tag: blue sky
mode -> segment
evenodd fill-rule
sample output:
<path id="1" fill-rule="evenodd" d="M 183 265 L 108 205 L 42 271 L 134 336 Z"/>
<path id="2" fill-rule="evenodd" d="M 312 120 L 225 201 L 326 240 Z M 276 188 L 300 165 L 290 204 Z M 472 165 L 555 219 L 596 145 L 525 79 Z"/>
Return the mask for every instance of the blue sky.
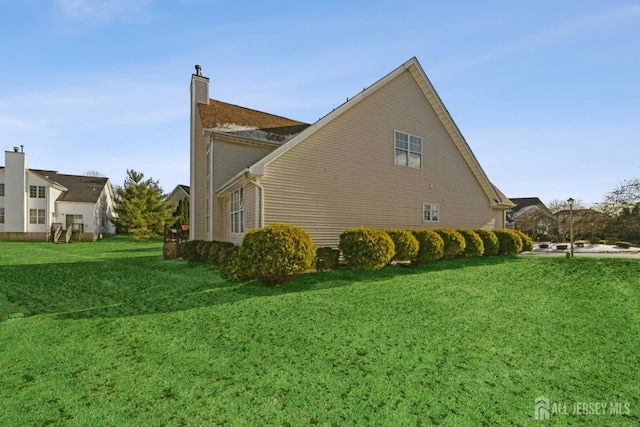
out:
<path id="1" fill-rule="evenodd" d="M 158 180 L 167 193 L 178 184 L 189 184 L 189 84 L 194 64 L 201 64 L 204 75 L 211 79 L 210 94 L 213 98 L 312 123 L 413 56 L 417 57 L 490 179 L 509 197 L 540 197 L 544 202 L 572 197 L 587 204 L 596 202 L 626 179 L 640 178 L 640 3 L 636 0 L 408 1 L 338 1 L 76 0 L 0 0 L 0 140 L 5 151 L 24 144 L 30 167 L 77 175 L 95 169 L 121 185 L 129 168 Z"/>

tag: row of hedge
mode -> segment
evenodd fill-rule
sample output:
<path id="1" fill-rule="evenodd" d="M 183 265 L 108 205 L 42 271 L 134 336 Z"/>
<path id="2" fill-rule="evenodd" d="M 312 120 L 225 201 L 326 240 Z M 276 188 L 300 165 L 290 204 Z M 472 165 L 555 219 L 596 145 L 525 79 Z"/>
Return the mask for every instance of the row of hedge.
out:
<path id="1" fill-rule="evenodd" d="M 181 243 L 176 250 L 176 256 L 190 262 L 208 262 L 217 267 L 229 278 L 257 279 L 267 285 L 279 284 L 314 267 L 318 270 L 328 270 L 337 268 L 341 254 L 347 267 L 357 269 L 378 269 L 392 262 L 409 262 L 413 265 L 459 257 L 474 257 L 516 253 L 533 250 L 533 240 L 519 231 L 505 230 L 452 230 L 448 229 L 426 230 L 382 230 L 362 227 L 347 229 L 340 236 L 339 249 L 327 247 L 316 248 L 308 234 L 300 227 L 283 224 L 275 224 L 264 228 L 251 230 L 246 235 L 240 247 L 228 242 L 189 241 Z"/>

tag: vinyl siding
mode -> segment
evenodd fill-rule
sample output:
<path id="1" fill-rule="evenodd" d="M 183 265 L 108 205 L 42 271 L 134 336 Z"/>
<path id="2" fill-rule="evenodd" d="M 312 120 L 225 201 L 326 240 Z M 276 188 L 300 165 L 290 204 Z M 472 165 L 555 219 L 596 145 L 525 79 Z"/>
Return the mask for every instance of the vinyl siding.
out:
<path id="1" fill-rule="evenodd" d="M 255 145 L 247 145 L 214 140 L 213 161 L 213 184 L 214 192 L 241 171 L 265 156 L 273 150 L 273 148 Z M 225 198 L 214 197 L 213 204 L 213 240 L 229 240 L 228 218 L 229 212 L 225 204 Z M 254 204 L 254 198 L 255 198 L 253 185 L 250 185 L 245 188 L 245 206 L 249 203 Z M 245 220 L 245 230 L 248 224 L 253 229 L 255 218 L 250 223 Z M 248 190 L 251 191 L 251 201 L 249 201 Z"/>
<path id="2" fill-rule="evenodd" d="M 301 226 L 309 232 L 317 246 L 336 246 L 340 234 L 345 228 L 359 226 L 411 229 L 422 228 L 475 228 L 500 226 L 502 211 L 491 208 L 488 198 L 410 73 L 406 71 L 388 83 L 266 166 L 261 182 L 265 190 L 265 225 L 276 223 L 289 223 Z M 394 165 L 394 129 L 422 137 L 423 141 L 422 170 Z M 440 222 L 422 222 L 422 206 L 424 202 L 440 204 Z"/>

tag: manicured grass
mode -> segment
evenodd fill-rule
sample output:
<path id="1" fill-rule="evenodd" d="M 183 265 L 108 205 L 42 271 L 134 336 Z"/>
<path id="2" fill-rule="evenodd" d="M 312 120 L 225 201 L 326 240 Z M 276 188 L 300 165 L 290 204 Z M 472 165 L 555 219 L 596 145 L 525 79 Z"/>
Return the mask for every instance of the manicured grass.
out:
<path id="1" fill-rule="evenodd" d="M 391 266 L 375 272 L 341 271 L 307 274 L 277 288 L 267 288 L 256 282 L 227 282 L 212 266 L 162 260 L 160 242 L 136 243 L 120 237 L 97 242 L 64 245 L 0 242 L 0 426 L 47 425 L 413 425 L 636 425 L 640 424 L 640 261 L 628 259 L 497 257 L 442 261 L 411 270 Z M 534 421 L 534 399 L 545 395 L 552 402 L 600 402 L 629 404 L 629 415 L 551 415 L 549 422 Z"/>

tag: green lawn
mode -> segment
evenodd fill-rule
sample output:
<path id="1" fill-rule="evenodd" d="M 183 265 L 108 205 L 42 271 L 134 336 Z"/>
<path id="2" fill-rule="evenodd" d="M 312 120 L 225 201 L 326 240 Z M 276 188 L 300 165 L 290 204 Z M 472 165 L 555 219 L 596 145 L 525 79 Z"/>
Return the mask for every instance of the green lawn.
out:
<path id="1" fill-rule="evenodd" d="M 374 272 L 341 271 L 307 274 L 277 288 L 267 288 L 255 282 L 227 282 L 212 266 L 162 260 L 160 242 L 136 243 L 120 236 L 96 243 L 61 244 L 0 242 L 0 426 L 54 425 L 111 426 L 174 425 L 512 425 L 640 425 L 640 261 L 627 259 L 504 257 L 443 261 L 413 269 L 390 267 Z M 534 400 L 541 395 L 551 400 L 550 412 L 564 404 L 571 413 L 575 403 L 606 402 L 605 415 L 553 414 L 547 422 L 534 420 Z M 610 404 L 620 404 L 623 415 L 610 415 Z"/>

